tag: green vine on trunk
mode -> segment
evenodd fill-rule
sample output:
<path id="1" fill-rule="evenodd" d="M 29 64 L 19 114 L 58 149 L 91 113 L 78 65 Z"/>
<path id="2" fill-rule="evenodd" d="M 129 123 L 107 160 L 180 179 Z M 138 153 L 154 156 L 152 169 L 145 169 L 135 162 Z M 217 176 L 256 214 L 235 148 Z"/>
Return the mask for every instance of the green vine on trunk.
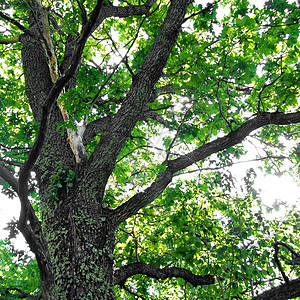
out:
<path id="1" fill-rule="evenodd" d="M 76 173 L 72 170 L 71 169 L 67 170 L 62 169 L 62 162 L 58 162 L 57 164 L 59 168 L 58 172 L 52 175 L 50 180 L 51 180 L 50 184 L 51 190 L 51 196 L 52 194 L 54 200 L 59 200 L 59 191 L 65 187 L 67 191 L 74 186 L 74 182 L 76 181 L 77 177 Z"/>

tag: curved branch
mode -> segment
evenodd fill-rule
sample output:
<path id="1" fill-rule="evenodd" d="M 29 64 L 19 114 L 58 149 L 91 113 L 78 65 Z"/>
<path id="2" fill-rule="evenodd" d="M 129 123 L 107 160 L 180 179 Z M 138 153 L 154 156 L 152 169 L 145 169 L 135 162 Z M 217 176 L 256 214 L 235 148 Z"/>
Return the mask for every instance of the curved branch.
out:
<path id="1" fill-rule="evenodd" d="M 101 10 L 96 17 L 96 20 L 91 30 L 90 29 L 90 34 L 92 34 L 98 27 L 101 24 L 105 18 L 109 17 L 126 18 L 124 17 L 137 16 L 146 15 L 149 13 L 150 9 L 152 6 L 156 1 L 157 0 L 147 0 L 145 4 L 141 5 L 132 5 L 121 7 L 115 6 L 110 2 L 112 1 L 107 1 L 106 5 L 103 5 L 102 9 Z"/>
<path id="2" fill-rule="evenodd" d="M 0 165 L 0 177 L 4 179 L 13 189 L 18 195 L 19 190 L 18 185 L 18 181 L 9 170 L 9 169 L 1 164 Z"/>
<path id="3" fill-rule="evenodd" d="M 280 300 L 293 299 L 299 297 L 300 297 L 300 278 L 297 279 L 293 280 L 291 280 L 288 285 L 286 283 L 276 287 L 270 289 L 252 298 L 252 300 Z"/>
<path id="4" fill-rule="evenodd" d="M 171 84 L 164 86 L 158 88 L 157 90 L 157 94 L 160 95 L 173 93 L 177 90 L 180 89 L 175 87 Z"/>
<path id="5" fill-rule="evenodd" d="M 165 162 L 166 170 L 158 175 L 156 181 L 151 184 L 145 191 L 138 193 L 115 209 L 115 220 L 117 225 L 131 216 L 135 214 L 142 208 L 150 203 L 161 194 L 171 181 L 175 174 L 176 173 L 192 165 L 193 164 L 206 158 L 213 154 L 233 146 L 240 143 L 253 131 L 264 126 L 272 124 L 277 125 L 286 125 L 300 123 L 300 112 L 286 114 L 277 112 L 271 113 L 263 112 L 265 113 L 259 113 L 257 116 L 241 125 L 239 128 L 225 136 L 204 144 L 200 147 L 185 155 L 182 155 L 175 159 L 171 160 Z"/>
<path id="6" fill-rule="evenodd" d="M 172 180 L 173 176 L 168 170 L 163 173 L 159 174 L 158 179 L 149 187 L 144 191 L 136 194 L 126 202 L 122 204 L 114 210 L 114 221 L 116 226 L 131 216 L 135 214 L 142 208 L 150 203 L 162 193 L 166 188 Z"/>
<path id="7" fill-rule="evenodd" d="M 186 269 L 177 267 L 168 267 L 160 268 L 153 265 L 148 264 L 140 262 L 137 262 L 124 266 L 114 272 L 114 285 L 122 285 L 126 279 L 134 275 L 141 274 L 157 279 L 164 279 L 176 277 L 177 278 L 181 278 L 188 282 L 194 286 L 205 285 L 209 285 L 214 284 L 215 281 L 213 275 L 195 275 L 190 271 Z"/>
<path id="8" fill-rule="evenodd" d="M 166 162 L 167 167 L 173 174 L 191 165 L 196 162 L 204 159 L 212 154 L 216 153 L 223 150 L 240 143 L 253 131 L 267 125 L 288 125 L 293 124 L 300 123 L 300 112 L 292 113 L 281 113 L 277 112 L 271 113 L 265 112 L 261 112 L 255 117 L 241 125 L 239 128 L 233 131 L 227 135 L 205 144 L 191 152 L 176 159 Z"/>

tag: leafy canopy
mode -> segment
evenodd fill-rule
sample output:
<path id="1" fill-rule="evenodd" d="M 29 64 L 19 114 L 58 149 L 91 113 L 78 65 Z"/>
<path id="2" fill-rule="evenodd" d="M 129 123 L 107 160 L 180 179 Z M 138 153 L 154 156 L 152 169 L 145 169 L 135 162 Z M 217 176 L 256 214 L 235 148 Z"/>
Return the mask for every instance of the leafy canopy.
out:
<path id="1" fill-rule="evenodd" d="M 165 160 L 173 160 L 207 143 L 231 133 L 247 121 L 262 112 L 294 113 L 299 111 L 299 26 L 300 12 L 296 1 L 267 1 L 263 9 L 259 9 L 248 1 L 217 1 L 203 13 L 204 1 L 196 1 L 188 8 L 186 20 L 156 88 L 156 94 L 144 109 L 144 114 L 136 125 L 121 151 L 105 191 L 105 204 L 114 209 L 137 192 L 144 190 L 155 177 L 166 170 Z M 195 288 L 180 279 L 159 282 L 139 274 L 126 281 L 127 290 L 116 287 L 119 298 L 134 299 L 135 292 L 147 299 L 179 299 L 193 297 L 201 299 L 227 299 L 237 296 L 249 299 L 258 291 L 276 283 L 275 278 L 281 278 L 274 255 L 277 245 L 281 252 L 280 261 L 290 278 L 299 277 L 299 265 L 295 260 L 295 253 L 299 253 L 299 211 L 293 206 L 283 220 L 266 220 L 262 211 L 262 200 L 253 187 L 256 170 L 250 169 L 243 180 L 234 178 L 227 167 L 242 159 L 248 151 L 244 142 L 201 160 L 176 174 L 188 173 L 193 175 L 179 177 L 151 204 L 120 225 L 115 252 L 116 267 L 139 261 L 165 266 L 169 265 L 187 268 L 195 273 L 216 275 L 217 285 Z M 169 7 L 169 1 L 161 1 L 154 4 L 146 17 L 107 18 L 87 41 L 75 86 L 61 94 L 59 101 L 69 113 L 69 121 L 57 124 L 57 129 L 63 134 L 66 127 L 78 130 L 77 125 L 90 124 L 100 119 L 113 120 L 158 33 Z M 1 160 L 17 172 L 26 159 L 38 133 L 38 125 L 34 119 L 25 92 L 20 43 L 5 43 L 20 34 L 20 28 L 9 22 L 2 21 L 0 37 L 0 141 Z M 269 173 L 280 174 L 287 172 L 298 179 L 300 169 L 299 124 L 282 126 L 270 125 L 251 133 L 249 139 L 258 150 L 250 157 L 262 161 L 261 167 Z M 49 7 L 51 31 L 56 55 L 59 63 L 63 61 L 64 47 L 68 38 L 77 38 L 82 26 L 83 14 L 77 1 L 62 1 L 43 1 L 44 7 Z M 34 261 L 15 262 L 8 252 L 9 242 L 1 241 L 1 285 L 19 287 L 29 292 L 34 285 L 37 289 L 36 277 L 32 278 L 28 274 L 37 268 Z M 29 17 L 30 11 L 27 1 L 9 1 L 0 3 L 0 11 L 21 23 Z M 85 142 L 88 155 L 92 155 L 102 135 L 101 131 Z M 31 197 L 38 211 L 38 193 L 34 177 L 31 181 Z M 140 1 L 120 1 L 113 2 L 118 6 L 138 5 Z M 97 1 L 89 0 L 84 3 L 88 15 Z M 4 193 L 13 196 L 13 192 L 5 181 L 1 180 Z M 218 17 L 225 6 L 227 12 L 223 18 Z M 283 144 L 290 140 L 292 147 L 287 149 Z M 57 184 L 60 178 L 58 173 L 52 183 Z M 20 281 L 21 277 L 31 280 Z M 70 169 L 69 178 L 74 175 Z M 72 187 L 72 179 L 67 182 Z"/>

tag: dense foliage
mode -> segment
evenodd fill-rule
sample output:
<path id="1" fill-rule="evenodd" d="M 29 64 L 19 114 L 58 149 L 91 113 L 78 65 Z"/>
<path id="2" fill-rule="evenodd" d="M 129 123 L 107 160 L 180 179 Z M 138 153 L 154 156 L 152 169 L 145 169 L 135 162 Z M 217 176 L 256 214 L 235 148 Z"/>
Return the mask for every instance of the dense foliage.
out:
<path id="1" fill-rule="evenodd" d="M 289 207 L 282 219 L 267 218 L 260 194 L 253 186 L 258 167 L 267 174 L 289 174 L 297 180 L 300 172 L 300 80 L 299 5 L 296 1 L 270 0 L 261 9 L 249 1 L 224 0 L 206 1 L 153 0 L 103 1 L 88 0 L 26 1 L 4 0 L 0 4 L 0 175 L 3 193 L 11 197 L 20 197 L 22 208 L 18 228 L 25 237 L 37 260 L 16 251 L 6 239 L 0 243 L 0 299 L 15 299 L 22 297 L 51 299 L 55 294 L 58 299 L 87 299 L 111 299 L 113 293 L 120 299 L 281 299 L 300 297 L 300 239 L 299 235 L 300 211 L 296 206 Z M 232 166 L 250 158 L 254 165 L 245 172 L 232 172 Z M 281 203 L 276 203 L 268 210 L 281 210 Z M 37 281 L 39 268 L 41 275 L 41 285 Z"/>

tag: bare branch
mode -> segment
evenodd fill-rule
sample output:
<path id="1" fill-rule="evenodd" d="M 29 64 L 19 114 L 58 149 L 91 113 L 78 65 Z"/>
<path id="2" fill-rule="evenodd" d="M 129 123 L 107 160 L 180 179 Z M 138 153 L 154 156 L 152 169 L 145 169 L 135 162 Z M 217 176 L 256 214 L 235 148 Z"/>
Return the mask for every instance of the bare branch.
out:
<path id="1" fill-rule="evenodd" d="M 276 125 L 288 125 L 293 124 L 300 123 L 300 112 L 284 114 L 285 113 L 275 113 L 261 112 L 255 117 L 241 125 L 239 128 L 233 131 L 227 135 L 221 138 L 219 138 L 211 142 L 203 144 L 202 146 L 187 154 L 166 163 L 171 172 L 174 173 L 179 171 L 189 166 L 195 162 L 202 160 L 207 157 L 214 153 L 221 151 L 228 148 L 241 142 L 253 131 L 264 126 L 273 124 Z"/>
<path id="2" fill-rule="evenodd" d="M 128 63 L 126 63 L 127 57 L 131 50 L 135 42 L 138 37 L 138 34 L 145 19 L 143 19 L 139 26 L 135 35 L 133 39 L 124 56 L 123 58 L 119 52 L 120 57 L 122 57 L 122 60 L 114 67 L 112 72 L 111 73 L 102 85 L 94 97 L 91 103 L 91 111 L 94 104 L 100 96 L 102 91 L 115 73 L 119 67 L 120 64 L 123 63 L 128 65 Z M 111 38 L 108 33 L 107 34 L 110 38 L 116 50 L 118 51 L 113 40 Z M 132 72 L 132 71 L 130 72 L 133 78 L 134 78 L 135 75 Z M 131 70 L 129 66 L 126 67 L 129 68 Z M 109 102 L 110 100 L 106 101 Z"/>
<path id="3" fill-rule="evenodd" d="M 134 275 L 141 274 L 157 279 L 177 278 L 181 278 L 185 280 L 194 286 L 205 285 L 209 285 L 214 284 L 215 281 L 213 275 L 195 275 L 190 271 L 186 269 L 177 267 L 168 267 L 160 268 L 153 265 L 148 264 L 141 262 L 137 262 L 124 266 L 114 272 L 114 285 L 122 285 L 126 280 L 128 278 Z"/>
<path id="4" fill-rule="evenodd" d="M 101 12 L 99 12 L 96 18 L 96 20 L 91 30 L 90 29 L 90 34 L 92 34 L 96 29 L 102 23 L 105 18 L 109 17 L 113 17 L 124 18 L 132 16 L 137 16 L 148 15 L 149 12 L 152 6 L 156 1 L 154 0 L 147 0 L 145 4 L 141 5 L 130 5 L 123 7 L 113 6 L 111 2 L 112 1 L 107 1 L 107 4 L 102 6 Z"/>
<path id="5" fill-rule="evenodd" d="M 121 62 L 125 62 L 124 63 L 127 69 L 130 73 L 132 77 L 133 79 L 135 75 L 134 73 L 129 65 L 128 61 L 127 56 L 133 44 L 130 46 L 126 53 L 124 57 L 122 56 L 117 47 L 113 39 L 107 31 L 106 32 L 106 33 L 112 43 L 112 45 L 115 50 L 122 59 Z M 135 39 L 134 37 L 134 41 L 135 41 L 138 33 L 137 32 Z"/>
<path id="6" fill-rule="evenodd" d="M 261 106 L 263 106 L 262 98 L 262 94 L 265 90 L 267 87 L 271 86 L 276 83 L 277 80 L 281 78 L 284 73 L 282 73 L 271 82 L 267 84 L 267 82 L 260 91 L 258 97 L 258 106 L 257 111 L 260 112 L 261 110 Z"/>
<path id="7" fill-rule="evenodd" d="M 172 85 L 171 84 L 169 85 L 163 86 L 158 88 L 157 90 L 157 94 L 160 95 L 166 94 L 173 93 L 177 90 L 179 89 L 177 88 L 176 88 Z"/>
<path id="8" fill-rule="evenodd" d="M 183 22 L 183 23 L 192 18 L 201 14 L 210 13 L 211 13 L 213 7 L 219 2 L 220 2 L 220 0 L 216 0 L 216 1 L 213 2 L 215 3 L 208 3 L 206 8 L 202 9 L 202 10 L 192 14 L 184 19 Z"/>
<path id="9" fill-rule="evenodd" d="M 289 157 L 283 156 L 274 156 L 266 155 L 268 156 L 252 159 L 239 161 L 231 162 L 227 164 L 221 166 L 215 167 L 207 167 L 201 168 L 200 172 L 204 171 L 213 170 L 219 170 L 232 167 L 233 166 L 239 164 L 262 161 L 269 159 L 289 159 Z M 199 169 L 194 169 L 196 170 L 190 170 L 186 172 L 175 174 L 174 177 L 177 176 L 179 176 L 183 174 L 190 174 L 194 173 L 199 172 Z"/>
<path id="10" fill-rule="evenodd" d="M 181 66 L 176 72 L 168 74 L 163 74 L 162 77 L 171 77 L 175 76 L 184 70 L 183 66 L 182 68 Z"/>
<path id="11" fill-rule="evenodd" d="M 170 144 L 167 150 L 167 155 L 166 159 L 167 161 L 171 153 L 171 150 L 181 130 L 181 129 L 185 122 L 187 114 L 189 113 L 193 106 L 190 106 L 186 111 L 183 116 L 181 121 L 176 131 L 175 135 Z"/>

